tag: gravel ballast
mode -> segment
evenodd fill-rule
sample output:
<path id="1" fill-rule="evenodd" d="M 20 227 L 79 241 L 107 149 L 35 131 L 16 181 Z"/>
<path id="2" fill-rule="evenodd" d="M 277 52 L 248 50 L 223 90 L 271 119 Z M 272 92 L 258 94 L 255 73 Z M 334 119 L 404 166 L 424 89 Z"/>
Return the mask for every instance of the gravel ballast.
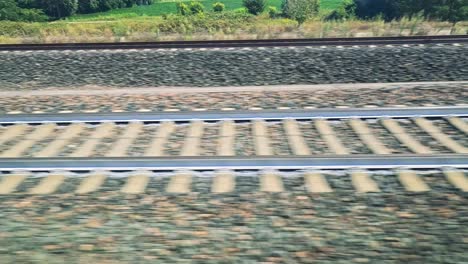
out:
<path id="1" fill-rule="evenodd" d="M 301 109 L 305 107 L 326 108 L 333 108 L 338 106 L 363 107 L 370 105 L 381 107 L 398 105 L 415 106 L 421 106 L 430 105 L 443 106 L 461 104 L 466 104 L 468 96 L 468 83 L 442 83 L 427 85 L 414 85 L 410 83 L 389 86 L 384 85 L 373 88 L 363 87 L 363 84 L 356 84 L 354 88 L 340 89 L 315 88 L 308 90 L 260 91 L 241 91 L 237 92 L 232 89 L 225 92 L 185 92 L 181 93 L 161 92 L 156 89 L 140 94 L 130 92 L 118 94 L 106 94 L 105 91 L 99 94 L 79 95 L 71 93 L 65 95 L 57 91 L 47 95 L 30 95 L 25 91 L 14 96 L 0 96 L 0 114 L 19 111 L 25 113 L 31 113 L 35 111 L 41 111 L 47 113 L 56 113 L 63 111 L 81 112 L 86 111 L 110 112 L 117 109 L 123 111 L 134 111 L 140 109 L 147 111 L 162 111 L 170 109 L 177 109 L 181 111 L 192 111 L 201 109 L 212 110 L 219 110 L 226 108 L 237 110 L 248 110 L 254 107 L 265 109 L 276 109 L 280 107 L 287 107 L 291 109 Z"/>
<path id="2" fill-rule="evenodd" d="M 172 86 L 226 86 L 331 83 L 437 81 L 466 80 L 468 75 L 468 45 L 435 45 L 392 46 L 328 47 L 289 47 L 267 48 L 187 50 L 180 49 L 176 50 L 74 51 L 54 51 L 8 52 L 0 53 L 0 73 L 0 86 L 4 89 L 16 90 L 21 89 L 37 89 L 47 87 L 73 87 L 87 85 L 95 85 L 113 87 Z"/>
<path id="3" fill-rule="evenodd" d="M 305 191 L 301 178 L 294 175 L 282 175 L 286 193 L 270 194 L 258 192 L 258 175 L 239 172 L 236 178 L 238 185 L 235 192 L 221 195 L 208 193 L 212 179 L 203 174 L 193 179 L 194 192 L 189 194 L 171 195 L 163 191 L 170 177 L 152 178 L 145 194 L 135 195 L 122 195 L 116 191 L 126 182 L 124 177 L 109 178 L 101 190 L 93 194 L 82 196 L 64 193 L 46 196 L 13 195 L 0 197 L 0 259 L 5 263 L 97 263 L 302 263 L 463 263 L 468 261 L 466 233 L 467 195 L 451 187 L 439 171 L 427 172 L 423 177 L 434 190 L 417 194 L 411 194 L 401 188 L 394 174 L 384 171 L 372 173 L 372 177 L 377 181 L 383 192 L 372 194 L 356 194 L 350 184 L 349 175 L 345 172 L 332 172 L 324 173 L 334 189 L 334 193 L 322 194 L 312 194 Z M 75 181 L 69 186 L 77 185 Z"/>

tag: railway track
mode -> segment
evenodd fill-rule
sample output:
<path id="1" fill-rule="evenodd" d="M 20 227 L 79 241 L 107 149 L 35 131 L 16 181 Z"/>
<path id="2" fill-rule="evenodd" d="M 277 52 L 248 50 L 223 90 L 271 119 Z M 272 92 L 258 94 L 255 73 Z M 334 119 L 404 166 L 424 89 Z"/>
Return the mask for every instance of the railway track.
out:
<path id="1" fill-rule="evenodd" d="M 334 96 L 310 89 L 292 96 L 289 91 L 273 95 L 273 91 L 237 97 L 234 93 L 219 95 L 208 93 L 194 100 L 199 91 L 171 96 L 152 94 L 160 86 L 231 86 L 258 85 L 363 82 L 463 80 L 466 36 L 381 39 L 298 41 L 223 43 L 163 43 L 154 46 L 150 43 L 3 46 L 0 82 L 4 93 L 0 109 L 0 257 L 5 263 L 67 262 L 114 263 L 195 262 L 304 263 L 310 260 L 333 264 L 338 260 L 355 263 L 378 262 L 466 262 L 467 240 L 463 237 L 468 187 L 468 110 L 462 99 L 465 93 L 463 84 L 435 86 L 429 89 L 379 89 L 372 98 L 363 90 Z M 79 97 L 73 92 L 89 84 L 110 88 L 125 87 L 99 98 L 85 92 Z M 125 95 L 127 89 L 145 87 L 141 97 Z M 327 109 L 321 107 L 338 107 L 343 103 L 349 106 L 384 105 L 389 107 L 343 108 Z M 71 96 L 58 97 L 52 86 Z M 276 96 L 282 98 L 262 101 L 261 96 Z M 313 93 L 321 94 L 321 100 L 306 97 Z M 228 105 L 229 97 L 238 100 Z"/>
<path id="2" fill-rule="evenodd" d="M 0 168 L 6 175 L 0 187 L 4 194 L 14 193 L 23 180 L 38 173 L 46 173 L 42 181 L 29 191 L 34 194 L 53 194 L 70 175 L 89 175 L 77 188 L 78 193 L 97 191 L 107 177 L 114 178 L 116 171 L 125 172 L 126 183 L 120 188 L 123 193 L 144 193 L 150 179 L 164 173 L 172 173 L 173 177 L 167 184 L 167 192 L 186 193 L 191 191 L 192 175 L 200 171 L 211 175 L 213 193 L 234 191 L 236 172 L 249 171 L 261 179 L 257 190 L 269 192 L 285 192 L 281 174 L 294 172 L 304 182 L 303 187 L 312 192 L 332 191 L 322 174 L 327 171 L 340 170 L 350 177 L 356 192 L 379 192 L 380 188 L 370 175 L 372 170 L 383 170 L 397 178 L 403 189 L 410 191 L 427 191 L 431 188 L 417 175 L 431 169 L 442 170 L 448 182 L 459 190 L 468 191 L 468 183 L 463 170 L 468 168 L 466 119 L 468 111 L 466 107 L 417 107 L 412 108 L 321 109 L 309 110 L 201 112 L 120 113 L 8 115 L 0 116 L 2 148 Z"/>
<path id="3" fill-rule="evenodd" d="M 258 189 L 252 191 L 275 192 L 291 191 L 284 187 L 291 184 L 291 180 L 296 182 L 297 188 L 314 193 L 334 192 L 326 179 L 335 180 L 332 175 L 342 175 L 342 181 L 349 181 L 356 192 L 361 193 L 381 192 L 379 185 L 385 184 L 384 178 L 393 178 L 399 184 L 393 189 L 383 188 L 387 191 L 397 191 L 401 189 L 411 192 L 423 192 L 430 191 L 432 187 L 423 179 L 428 175 L 441 174 L 445 175 L 445 181 L 455 189 L 464 192 L 468 192 L 468 179 L 464 176 L 468 167 L 468 157 L 464 155 L 439 155 L 429 156 L 408 155 L 404 156 L 384 156 L 380 157 L 370 156 L 348 157 L 300 157 L 292 158 L 276 157 L 249 159 L 231 158 L 184 158 L 156 159 L 152 158 L 80 159 L 0 159 L 0 166 L 4 172 L 0 186 L 0 194 L 52 194 L 60 190 L 60 185 L 64 184 L 71 193 L 86 194 L 98 191 L 101 187 L 106 185 L 106 179 L 113 180 L 120 178 L 120 185 L 110 191 L 119 191 L 125 194 L 136 194 L 145 193 L 149 181 L 164 181 L 162 189 L 168 193 L 190 193 L 192 182 L 202 181 L 209 182 L 213 193 L 227 193 L 235 191 L 236 182 L 242 182 L 247 177 L 259 180 Z M 29 182 L 27 190 L 21 186 L 24 181 Z M 69 187 L 71 181 L 74 188 Z M 351 179 L 343 180 L 346 176 Z"/>
<path id="4" fill-rule="evenodd" d="M 66 43 L 60 44 L 56 43 L 40 44 L 6 44 L 0 45 L 0 51 L 16 51 L 39 50 L 78 50 L 101 49 L 153 49 L 158 48 L 162 49 L 185 48 L 218 48 L 241 47 L 271 47 L 294 46 L 304 46 L 341 45 L 345 46 L 354 45 L 392 45 L 411 44 L 446 44 L 467 42 L 468 38 L 466 35 L 451 35 L 447 36 L 421 36 L 399 37 L 375 37 L 353 38 L 327 38 L 305 39 L 276 39 L 254 40 L 228 40 L 206 41 L 172 41 L 150 42 L 128 42 L 106 43 Z"/>
<path id="5" fill-rule="evenodd" d="M 255 41 L 235 42 L 165 43 L 60 44 L 0 46 L 0 56 L 2 60 L 0 71 L 6 72 L 0 78 L 0 85 L 6 90 L 14 91 L 23 90 L 31 90 L 55 87 L 74 89 L 85 86 L 139 88 L 143 87 L 182 86 L 189 87 L 242 86 L 308 84 L 399 82 L 432 81 L 461 81 L 466 79 L 466 36 L 429 36 L 425 37 L 411 37 L 352 39 Z"/>
<path id="6" fill-rule="evenodd" d="M 0 117 L 0 158 L 27 157 L 119 157 L 134 156 L 147 157 L 170 156 L 262 156 L 283 155 L 287 156 L 304 155 L 397 154 L 409 153 L 422 154 L 454 153 L 467 154 L 467 107 L 419 107 L 421 108 L 331 109 L 266 111 L 187 112 L 173 113 L 169 112 L 155 113 L 62 114 L 8 115 Z"/>

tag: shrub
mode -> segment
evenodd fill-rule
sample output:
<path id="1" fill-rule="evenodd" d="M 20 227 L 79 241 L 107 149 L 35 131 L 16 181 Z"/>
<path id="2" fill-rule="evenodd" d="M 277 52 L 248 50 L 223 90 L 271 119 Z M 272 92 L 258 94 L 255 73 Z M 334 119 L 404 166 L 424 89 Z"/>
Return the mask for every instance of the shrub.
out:
<path id="1" fill-rule="evenodd" d="M 460 21 L 464 21 L 468 20 L 468 0 L 449 0 L 445 1 L 437 1 L 433 8 L 432 14 L 429 9 L 426 16 L 431 17 L 436 17 L 440 19 L 445 21 L 449 21 L 453 23 Z"/>
<path id="2" fill-rule="evenodd" d="M 224 4 L 220 2 L 217 2 L 213 4 L 213 11 L 216 12 L 220 12 L 224 11 L 225 7 L 225 5 Z"/>
<path id="3" fill-rule="evenodd" d="M 343 0 L 338 8 L 332 11 L 326 18 L 326 20 L 344 20 L 352 18 L 355 16 L 355 12 L 356 6 L 355 2 L 352 0 Z"/>
<path id="4" fill-rule="evenodd" d="M 234 9 L 232 12 L 239 14 L 249 14 L 248 10 L 244 7 L 242 7 L 240 8 Z"/>
<path id="5" fill-rule="evenodd" d="M 48 16 L 58 19 L 72 15 L 77 11 L 78 7 L 78 1 L 76 0 L 40 0 L 39 2 L 41 7 Z"/>
<path id="6" fill-rule="evenodd" d="M 357 17 L 365 19 L 371 19 L 376 17 L 381 14 L 385 20 L 388 21 L 401 16 L 400 11 L 399 5 L 398 1 L 392 0 L 375 0 L 371 1 L 363 0 L 354 0 L 356 7 L 356 13 Z"/>
<path id="7" fill-rule="evenodd" d="M 0 20 L 19 21 L 25 21 L 29 22 L 40 21 L 45 21 L 49 18 L 44 14 L 42 10 L 36 9 L 30 9 L 22 8 L 18 7 L 14 0 L 2 0 L 0 3 Z"/>
<path id="8" fill-rule="evenodd" d="M 99 4 L 99 0 L 78 0 L 78 12 L 81 13 L 85 14 L 88 13 L 98 12 L 99 10 L 100 5 Z"/>
<path id="9" fill-rule="evenodd" d="M 300 24 L 304 23 L 308 19 L 314 16 L 318 13 L 320 4 L 319 0 L 284 0 L 282 4 L 282 8 L 283 14 L 292 19 L 296 20 Z"/>
<path id="10" fill-rule="evenodd" d="M 243 0 L 243 6 L 247 8 L 248 12 L 254 15 L 259 15 L 257 14 L 262 13 L 265 7 L 265 1 L 263 0 Z"/>
<path id="11" fill-rule="evenodd" d="M 185 16 L 191 14 L 190 9 L 187 4 L 183 3 L 184 2 L 180 2 L 176 4 L 177 12 L 179 14 Z"/>
<path id="12" fill-rule="evenodd" d="M 21 9 L 20 13 L 20 19 L 19 21 L 38 22 L 44 22 L 49 20 L 48 16 L 44 14 L 44 13 L 42 10 L 38 9 Z"/>
<path id="13" fill-rule="evenodd" d="M 231 12 L 219 12 L 207 13 L 203 16 L 196 15 L 192 16 L 184 16 L 168 14 L 163 23 L 159 24 L 160 32 L 167 33 L 192 33 L 198 31 L 206 31 L 210 32 L 223 31 L 229 28 L 234 28 L 241 29 L 246 27 L 252 23 L 254 17 L 250 14 L 246 13 L 242 14 L 242 13 Z"/>
<path id="14" fill-rule="evenodd" d="M 280 14 L 279 13 L 276 7 L 272 6 L 268 6 L 268 13 L 270 18 L 275 18 L 279 17 Z"/>
<path id="15" fill-rule="evenodd" d="M 200 2 L 191 2 L 189 6 L 190 10 L 192 14 L 202 14 L 204 11 L 204 7 L 202 3 Z"/>

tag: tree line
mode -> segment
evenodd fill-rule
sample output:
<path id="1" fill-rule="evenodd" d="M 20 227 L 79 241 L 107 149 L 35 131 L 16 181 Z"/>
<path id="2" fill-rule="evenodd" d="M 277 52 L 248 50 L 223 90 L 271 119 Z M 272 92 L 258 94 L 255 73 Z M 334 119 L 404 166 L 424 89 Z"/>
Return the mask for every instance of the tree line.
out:
<path id="1" fill-rule="evenodd" d="M 341 20 L 353 18 L 372 19 L 380 17 L 387 21 L 405 17 L 421 16 L 427 19 L 449 21 L 454 23 L 458 21 L 468 20 L 468 0 L 343 0 L 340 6 L 324 18 L 330 20 Z M 150 5 L 155 0 L 0 0 L 0 20 L 25 21 L 42 21 L 59 19 L 78 13 L 82 14 L 106 11 L 113 9 L 129 7 L 136 5 Z M 283 0 L 281 12 L 277 11 L 274 7 L 269 7 L 268 12 L 272 18 L 282 16 L 297 20 L 300 24 L 309 19 L 318 15 L 320 0 Z M 262 13 L 265 8 L 265 0 L 243 0 L 244 5 L 249 13 L 256 15 Z M 183 15 L 203 12 L 203 5 L 199 2 L 191 3 L 187 5 L 181 2 L 177 6 L 178 12 Z M 218 12 L 224 10 L 224 5 L 216 2 L 216 7 L 213 6 L 213 10 Z"/>
<path id="2" fill-rule="evenodd" d="M 398 19 L 404 16 L 412 17 L 417 15 L 422 16 L 427 19 L 433 19 L 454 22 L 466 20 L 468 19 L 468 0 L 354 0 L 355 9 L 357 17 L 367 19 L 380 16 L 387 21 Z"/>
<path id="3" fill-rule="evenodd" d="M 355 18 L 364 19 L 373 19 L 377 17 L 382 17 L 385 21 L 389 21 L 406 17 L 422 16 L 426 19 L 435 20 L 449 21 L 454 23 L 458 21 L 468 20 L 468 0 L 343 0 L 339 7 L 326 16 L 325 19 L 330 20 L 341 20 Z M 282 9 L 282 15 L 297 20 L 300 24 L 318 13 L 320 2 L 319 0 L 283 0 Z M 244 0 L 244 6 L 253 14 L 257 14 L 263 11 L 265 0 Z"/>
<path id="4" fill-rule="evenodd" d="M 149 5 L 153 3 L 153 0 L 0 0 L 0 20 L 25 21 L 42 21 L 59 19 L 70 16 L 77 13 L 83 14 L 107 11 L 113 9 L 131 7 L 134 5 Z"/>

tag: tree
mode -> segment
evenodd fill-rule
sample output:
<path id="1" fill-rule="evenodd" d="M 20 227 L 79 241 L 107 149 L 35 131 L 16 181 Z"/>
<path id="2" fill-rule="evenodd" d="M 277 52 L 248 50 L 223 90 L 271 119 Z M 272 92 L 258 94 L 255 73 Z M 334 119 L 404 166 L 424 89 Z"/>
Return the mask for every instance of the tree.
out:
<path id="1" fill-rule="evenodd" d="M 20 8 L 14 0 L 0 0 L 0 20 L 19 21 L 33 22 L 38 21 L 38 22 L 43 21 L 47 21 L 49 17 L 47 17 L 42 10 L 31 8 Z"/>
<path id="2" fill-rule="evenodd" d="M 416 15 L 418 16 L 422 14 L 426 19 L 438 19 L 455 23 L 459 21 L 468 19 L 468 0 L 354 0 L 357 8 L 356 11 L 357 16 L 361 18 L 372 18 L 380 14 L 382 15 L 385 20 L 389 20 L 403 17 L 404 16 L 412 17 Z"/>
<path id="3" fill-rule="evenodd" d="M 468 19 L 468 0 L 442 0 L 440 4 L 435 5 L 434 10 L 434 14 L 436 18 L 454 23 L 454 24 L 459 21 L 463 21 Z"/>
<path id="4" fill-rule="evenodd" d="M 270 18 L 278 18 L 276 17 L 280 16 L 280 14 L 275 6 L 268 6 L 267 10 Z"/>
<path id="5" fill-rule="evenodd" d="M 99 5 L 99 0 L 78 0 L 78 13 L 82 13 L 83 14 L 97 12 L 99 11 L 100 3 Z"/>
<path id="6" fill-rule="evenodd" d="M 41 7 L 48 16 L 58 19 L 72 15 L 77 11 L 78 5 L 78 0 L 40 0 L 40 5 Z"/>
<path id="7" fill-rule="evenodd" d="M 176 5 L 177 13 L 184 16 L 188 15 L 192 12 L 190 12 L 190 7 L 189 9 L 188 5 L 182 2 L 180 2 L 176 3 Z"/>
<path id="8" fill-rule="evenodd" d="M 220 2 L 215 2 L 217 3 L 214 3 L 212 7 L 214 12 L 220 12 L 224 11 L 225 7 L 225 5 L 224 4 Z"/>
<path id="9" fill-rule="evenodd" d="M 190 10 L 191 13 L 194 14 L 202 14 L 204 11 L 204 7 L 202 3 L 200 2 L 191 2 L 189 6 Z"/>
<path id="10" fill-rule="evenodd" d="M 387 21 L 391 20 L 395 18 L 401 17 L 400 7 L 399 0 L 354 0 L 356 5 L 356 16 L 363 19 L 370 19 L 380 15 Z M 418 1 L 420 0 L 415 0 Z"/>
<path id="11" fill-rule="evenodd" d="M 338 8 L 332 11 L 326 18 L 328 20 L 343 20 L 352 18 L 355 16 L 356 6 L 355 2 L 352 0 L 343 0 Z"/>
<path id="12" fill-rule="evenodd" d="M 307 19 L 311 18 L 317 14 L 319 10 L 320 2 L 319 0 L 285 0 L 282 4 L 282 8 L 283 14 L 292 19 L 296 20 L 300 24 L 304 23 Z"/>
<path id="13" fill-rule="evenodd" d="M 265 7 L 265 1 L 263 0 L 243 0 L 243 4 L 245 8 L 246 7 L 248 12 L 254 15 L 258 15 L 258 14 L 262 13 Z"/>

